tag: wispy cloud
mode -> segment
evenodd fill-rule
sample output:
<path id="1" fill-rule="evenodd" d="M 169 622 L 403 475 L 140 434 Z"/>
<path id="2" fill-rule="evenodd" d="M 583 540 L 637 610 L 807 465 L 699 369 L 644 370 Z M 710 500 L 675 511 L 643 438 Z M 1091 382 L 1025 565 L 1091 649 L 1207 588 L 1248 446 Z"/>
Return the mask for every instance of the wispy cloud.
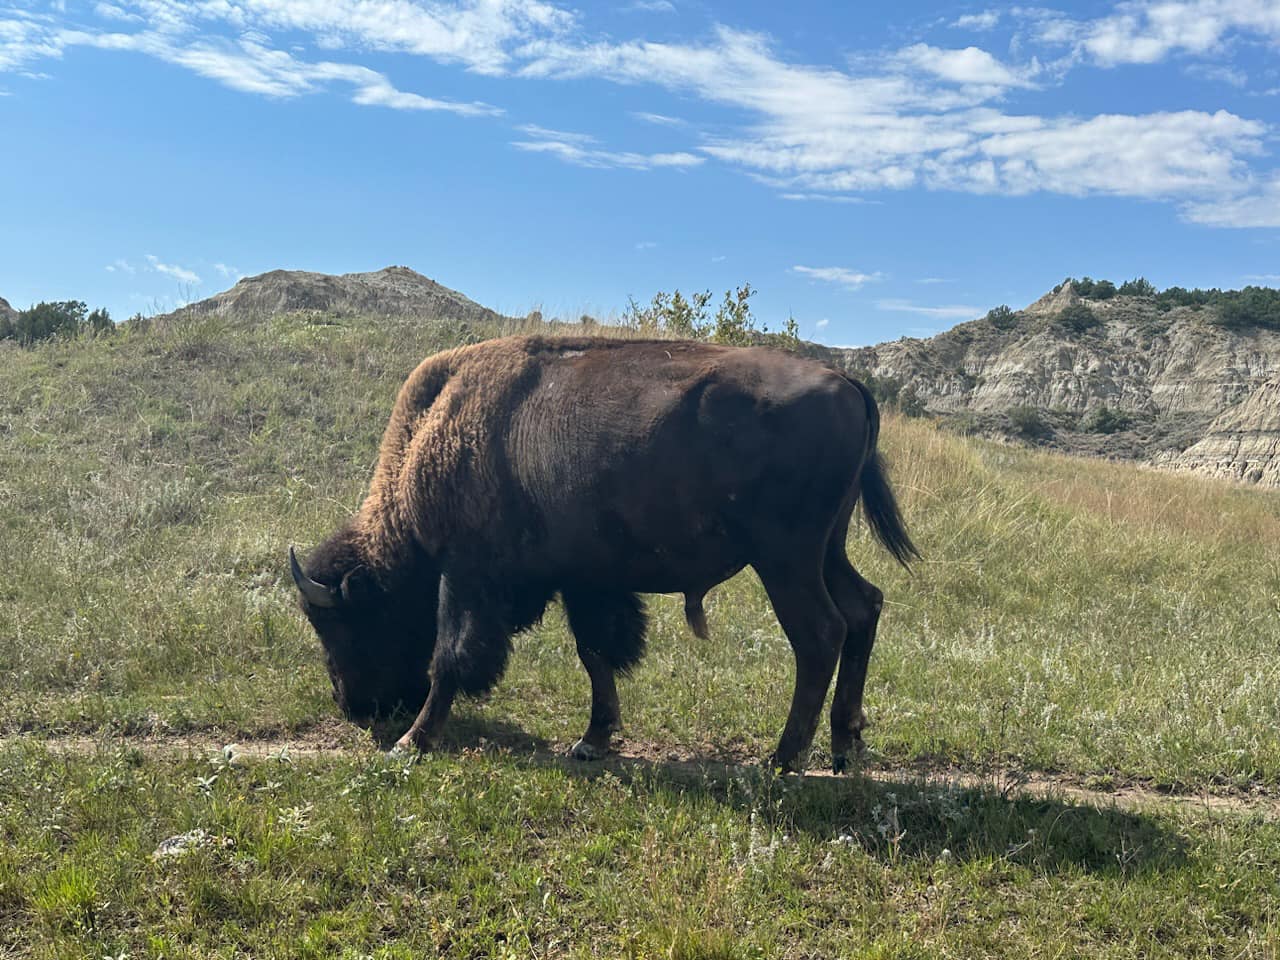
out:
<path id="1" fill-rule="evenodd" d="M 881 276 L 880 272 L 872 273 L 867 273 L 842 267 L 813 267 L 798 265 L 791 267 L 791 271 L 814 280 L 835 283 L 853 290 L 859 289 L 868 282 L 879 280 Z"/>
<path id="2" fill-rule="evenodd" d="M 649 241 L 640 241 L 635 243 L 634 246 L 637 251 L 649 250 L 657 247 L 658 243 L 654 241 Z"/>
<path id="3" fill-rule="evenodd" d="M 513 146 L 522 151 L 549 154 L 567 163 L 582 167 L 603 169 L 618 168 L 645 170 L 656 168 L 687 168 L 701 165 L 706 158 L 686 152 L 655 153 L 649 154 L 626 151 L 611 151 L 594 146 L 595 138 L 585 134 L 557 131 L 529 125 L 518 129 L 536 139 L 511 142 Z"/>
<path id="4" fill-rule="evenodd" d="M 976 31 L 988 31 L 997 26 L 1001 18 L 1000 10 L 990 9 L 976 14 L 963 15 L 949 25 L 953 28 Z"/>
<path id="5" fill-rule="evenodd" d="M 828 326 L 830 322 L 829 318 L 823 318 L 818 320 L 815 324 L 815 328 L 820 331 L 824 329 Z"/>
<path id="6" fill-rule="evenodd" d="M 223 278 L 237 281 L 245 275 L 238 268 L 219 262 L 213 264 L 214 268 Z"/>
<path id="7" fill-rule="evenodd" d="M 632 111 L 630 115 L 635 118 L 651 124 L 666 126 L 679 127 L 688 126 L 687 121 L 677 118 L 655 113 L 639 111 Z"/>
<path id="8" fill-rule="evenodd" d="M 633 0 L 630 4 L 623 8 L 624 12 L 671 13 L 676 12 L 675 4 L 667 0 Z"/>
<path id="9" fill-rule="evenodd" d="M 197 285 L 202 282 L 200 276 L 193 271 L 180 266 L 162 262 L 156 255 L 147 254 L 145 258 L 153 271 L 172 277 L 184 284 Z"/>
<path id="10" fill-rule="evenodd" d="M 1216 65 L 1212 64 L 1195 63 L 1186 67 L 1186 73 L 1193 77 L 1214 83 L 1225 84 L 1240 89 L 1245 89 L 1249 83 L 1249 77 L 1243 70 L 1220 64 Z"/>
<path id="11" fill-rule="evenodd" d="M 1280 228 L 1280 173 L 1276 173 L 1270 180 L 1239 196 L 1189 204 L 1185 215 L 1191 221 L 1209 226 L 1241 228 Z"/>
<path id="12" fill-rule="evenodd" d="M 954 280 L 948 278 L 930 277 L 926 277 L 915 280 L 916 284 L 928 285 L 932 285 L 955 282 Z"/>
<path id="13" fill-rule="evenodd" d="M 107 272 L 116 273 L 118 272 L 123 274 L 132 275 L 136 274 L 136 268 L 123 258 L 118 258 L 104 268 Z"/>
<path id="14" fill-rule="evenodd" d="M 864 197 L 836 194 L 803 193 L 788 192 L 779 194 L 780 199 L 798 202 L 819 202 L 858 205 L 880 205 L 882 201 L 869 199 Z"/>
<path id="15" fill-rule="evenodd" d="M 943 319 L 956 319 L 960 320 L 976 318 L 984 312 L 980 308 L 966 305 L 944 305 L 938 306 L 920 305 L 906 299 L 880 299 L 876 304 L 879 309 L 888 311 L 901 312 Z"/>
<path id="16" fill-rule="evenodd" d="M 1259 36 L 1273 42 L 1280 38 L 1280 7 L 1270 0 L 1138 0 L 1118 4 L 1111 14 L 1090 21 L 1074 22 L 1062 16 L 1044 18 L 1040 33 L 1043 40 L 1071 41 L 1079 54 L 1103 66 L 1156 63 L 1175 53 L 1202 55 L 1217 51 L 1233 34 Z"/>

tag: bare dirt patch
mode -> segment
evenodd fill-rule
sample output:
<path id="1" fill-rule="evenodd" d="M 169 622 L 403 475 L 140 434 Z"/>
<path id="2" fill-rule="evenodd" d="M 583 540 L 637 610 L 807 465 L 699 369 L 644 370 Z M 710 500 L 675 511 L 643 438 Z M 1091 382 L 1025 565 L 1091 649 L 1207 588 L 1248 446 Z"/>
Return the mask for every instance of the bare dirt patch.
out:
<path id="1" fill-rule="evenodd" d="M 876 782 L 910 785 L 925 790 L 969 790 L 993 792 L 1008 798 L 1056 800 L 1098 809 L 1199 811 L 1243 815 L 1259 815 L 1269 821 L 1280 821 L 1280 796 L 1265 792 L 1224 792 L 1158 789 L 1148 784 L 1128 781 L 1103 790 L 1089 785 L 1079 776 L 1003 769 L 980 773 L 949 767 L 918 765 L 899 766 L 871 761 L 850 774 L 836 775 L 826 768 L 813 768 L 793 779 L 827 782 L 864 777 Z M 339 721 L 328 721 L 288 737 L 232 741 L 204 734 L 141 737 L 16 735 L 0 737 L 0 749 L 27 744 L 54 753 L 93 756 L 128 748 L 156 758 L 223 757 L 234 762 L 351 758 L 376 755 L 380 750 L 361 731 Z M 537 763 L 580 770 L 594 768 L 628 773 L 658 769 L 682 779 L 690 777 L 728 779 L 759 767 L 759 761 L 708 747 L 699 750 L 647 741 L 621 740 L 607 759 L 586 764 L 567 757 L 567 744 L 509 744 L 481 737 L 447 745 L 444 750 L 472 749 L 493 750 Z"/>

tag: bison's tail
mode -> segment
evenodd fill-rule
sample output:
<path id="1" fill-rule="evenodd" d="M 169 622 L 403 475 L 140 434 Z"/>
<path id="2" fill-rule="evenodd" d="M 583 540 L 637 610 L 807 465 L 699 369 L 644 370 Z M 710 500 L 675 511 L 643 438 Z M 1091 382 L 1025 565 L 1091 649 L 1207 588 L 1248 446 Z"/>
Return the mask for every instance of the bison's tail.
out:
<path id="1" fill-rule="evenodd" d="M 847 378 L 862 392 L 866 404 L 868 417 L 868 452 L 860 477 L 861 498 L 865 516 L 874 536 L 906 568 L 912 559 L 920 559 L 921 555 L 907 533 L 898 503 L 888 480 L 886 464 L 878 450 L 880 417 L 877 403 L 868 388 L 851 376 Z"/>

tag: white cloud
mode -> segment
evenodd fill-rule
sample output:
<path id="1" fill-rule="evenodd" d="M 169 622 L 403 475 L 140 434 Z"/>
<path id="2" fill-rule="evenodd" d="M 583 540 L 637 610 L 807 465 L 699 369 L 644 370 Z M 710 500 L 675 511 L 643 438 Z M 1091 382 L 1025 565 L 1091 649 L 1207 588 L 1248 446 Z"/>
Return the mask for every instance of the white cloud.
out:
<path id="1" fill-rule="evenodd" d="M 524 124 L 515 128 L 524 134 L 538 139 L 551 140 L 585 146 L 597 143 L 597 138 L 592 135 L 574 132 L 569 132 L 543 127 L 536 124 Z"/>
<path id="2" fill-rule="evenodd" d="M 1012 69 L 985 51 L 973 46 L 962 49 L 943 49 L 920 43 L 900 50 L 894 59 L 901 65 L 930 74 L 944 81 L 958 85 L 989 86 L 994 88 L 1030 86 L 1030 76 L 1039 70 L 1038 63 L 1019 71 Z"/>
<path id="3" fill-rule="evenodd" d="M 867 199 L 863 197 L 833 194 L 787 192 L 779 195 L 781 199 L 799 202 L 815 201 L 841 204 L 866 205 L 870 204 L 879 205 L 881 201 Z"/>
<path id="4" fill-rule="evenodd" d="M 636 250 L 641 251 L 656 248 L 659 243 L 652 241 L 638 241 L 634 246 Z"/>
<path id="5" fill-rule="evenodd" d="M 724 255 L 716 255 L 711 257 L 711 262 L 716 263 L 724 262 L 728 258 Z"/>
<path id="6" fill-rule="evenodd" d="M 946 278 L 930 277 L 917 279 L 915 282 L 923 285 L 933 285 L 954 282 L 954 280 Z"/>
<path id="7" fill-rule="evenodd" d="M 836 283 L 854 290 L 858 289 L 867 283 L 879 280 L 881 276 L 880 272 L 872 273 L 866 273 L 842 267 L 812 267 L 796 265 L 791 267 L 791 271 L 814 280 Z"/>
<path id="8" fill-rule="evenodd" d="M 111 3 L 100 2 L 94 5 L 94 12 L 99 18 L 119 20 L 129 22 L 142 22 L 144 18 L 137 14 L 129 12 Z"/>
<path id="9" fill-rule="evenodd" d="M 537 139 L 524 141 L 513 141 L 512 146 L 526 152 L 549 154 L 563 161 L 577 166 L 602 169 L 615 168 L 642 170 L 657 168 L 687 168 L 702 164 L 705 158 L 685 152 L 645 154 L 634 152 L 604 150 L 594 146 L 595 138 L 585 134 L 561 132 L 526 124 L 518 129 Z"/>
<path id="10" fill-rule="evenodd" d="M 978 31 L 985 31 L 993 29 L 999 22 L 1001 18 L 1000 10 L 990 9 L 980 13 L 961 16 L 950 25 L 954 28 Z"/>
<path id="11" fill-rule="evenodd" d="M 171 277 L 183 283 L 191 285 L 197 285 L 201 283 L 201 279 L 195 272 L 180 266 L 164 263 L 156 256 L 149 254 L 145 256 L 152 270 Z"/>
<path id="12" fill-rule="evenodd" d="M 1268 284 L 1280 282 L 1280 274 L 1253 274 L 1249 275 L 1245 275 L 1243 279 L 1250 282 L 1260 284 Z"/>
<path id="13" fill-rule="evenodd" d="M 675 5 L 669 0 L 632 0 L 632 3 L 623 10 L 626 12 L 675 13 L 676 9 Z"/>
<path id="14" fill-rule="evenodd" d="M 130 275 L 136 274 L 136 268 L 123 258 L 118 258 L 105 267 L 105 271 L 114 273 L 118 272 Z"/>
<path id="15" fill-rule="evenodd" d="M 1249 79 L 1247 74 L 1242 70 L 1230 66 L 1196 63 L 1188 66 L 1185 71 L 1190 76 L 1211 82 L 1227 84 L 1238 89 L 1245 89 L 1248 85 Z"/>
<path id="16" fill-rule="evenodd" d="M 815 326 L 816 330 L 823 330 L 828 326 L 830 322 L 829 318 L 823 318 L 816 321 Z"/>
<path id="17" fill-rule="evenodd" d="M 1271 0 L 1137 0 L 1118 4 L 1112 14 L 1091 21 L 1075 22 L 1060 16 L 1045 16 L 1039 27 L 1039 38 L 1047 42 L 1071 44 L 1079 55 L 1103 66 L 1156 63 L 1173 54 L 1205 55 L 1218 52 L 1234 33 L 1260 36 L 1273 42 L 1280 40 L 1280 5 Z"/>
<path id="18" fill-rule="evenodd" d="M 1270 181 L 1238 195 L 1209 201 L 1189 203 L 1184 209 L 1184 217 L 1192 222 L 1217 227 L 1252 228 L 1280 228 L 1280 174 L 1274 174 Z"/>
<path id="19" fill-rule="evenodd" d="M 984 312 L 980 308 L 966 305 L 955 305 L 933 306 L 918 305 L 910 301 L 902 299 L 884 299 L 877 301 L 877 307 L 882 310 L 909 313 L 943 319 L 956 319 L 960 320 L 976 318 Z"/>
<path id="20" fill-rule="evenodd" d="M 630 115 L 635 118 L 652 124 L 666 126 L 687 126 L 687 121 L 677 118 L 667 116 L 655 113 L 639 111 L 633 111 Z"/>
<path id="21" fill-rule="evenodd" d="M 236 281 L 240 279 L 245 275 L 238 268 L 219 262 L 213 264 L 214 268 L 222 277 Z"/>

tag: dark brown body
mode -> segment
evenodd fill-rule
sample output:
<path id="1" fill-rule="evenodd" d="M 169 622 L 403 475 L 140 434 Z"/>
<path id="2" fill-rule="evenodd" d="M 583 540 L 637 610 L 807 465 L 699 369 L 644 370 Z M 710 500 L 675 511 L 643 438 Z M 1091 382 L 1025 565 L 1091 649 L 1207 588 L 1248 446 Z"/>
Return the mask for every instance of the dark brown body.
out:
<path id="1" fill-rule="evenodd" d="M 842 663 L 832 715 L 834 752 L 841 763 L 861 728 L 861 693 L 882 597 L 850 567 L 844 549 L 850 517 L 861 493 L 874 530 L 901 561 L 914 554 L 875 453 L 879 414 L 862 385 L 820 364 L 769 349 L 721 347 L 687 342 L 508 338 L 429 357 L 406 381 L 392 414 L 369 495 L 354 520 L 317 550 L 306 574 L 295 568 L 307 611 L 325 644 L 338 700 L 351 717 L 364 721 L 399 704 L 422 710 L 402 742 L 425 748 L 439 731 L 455 693 L 487 690 L 503 673 L 511 635 L 536 619 L 556 592 L 561 594 L 593 687 L 592 724 L 574 752 L 583 757 L 601 754 L 619 720 L 613 673 L 634 664 L 643 651 L 644 616 L 636 593 L 684 592 L 691 625 L 702 633 L 701 595 L 748 564 L 758 572 L 797 655 L 797 684 L 791 714 L 775 759 L 789 766 L 809 744 L 836 664 Z"/>

